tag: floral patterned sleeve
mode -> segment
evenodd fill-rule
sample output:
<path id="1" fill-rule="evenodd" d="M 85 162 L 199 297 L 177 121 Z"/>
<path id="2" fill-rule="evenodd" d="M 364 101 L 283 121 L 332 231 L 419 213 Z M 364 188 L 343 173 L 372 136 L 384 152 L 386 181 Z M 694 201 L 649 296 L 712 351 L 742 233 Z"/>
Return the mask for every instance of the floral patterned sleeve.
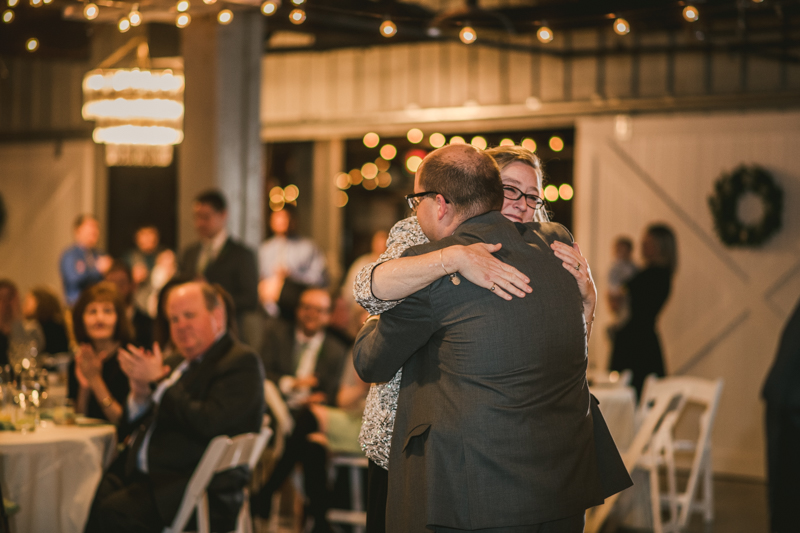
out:
<path id="1" fill-rule="evenodd" d="M 355 300 L 371 314 L 381 314 L 399 304 L 402 300 L 382 300 L 375 297 L 372 291 L 372 275 L 375 268 L 382 263 L 399 257 L 409 248 L 416 245 L 428 243 L 429 241 L 422 230 L 415 215 L 397 222 L 391 230 L 387 242 L 387 248 L 377 261 L 366 266 L 359 272 L 354 283 L 353 292 Z"/>

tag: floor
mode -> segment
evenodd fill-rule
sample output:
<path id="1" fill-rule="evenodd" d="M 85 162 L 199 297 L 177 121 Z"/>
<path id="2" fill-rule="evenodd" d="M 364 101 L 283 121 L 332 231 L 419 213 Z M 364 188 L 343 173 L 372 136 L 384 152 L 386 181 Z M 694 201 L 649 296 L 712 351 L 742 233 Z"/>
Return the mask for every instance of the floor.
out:
<path id="1" fill-rule="evenodd" d="M 707 526 L 700 515 L 693 516 L 685 533 L 768 533 L 768 508 L 765 483 L 748 479 L 718 476 L 714 479 L 715 501 L 715 521 Z M 271 528 L 265 523 L 255 523 L 255 533 L 294 533 L 291 518 L 283 515 L 277 528 Z M 639 533 L 647 530 L 618 527 L 614 528 L 606 527 L 603 533 Z"/>
<path id="2" fill-rule="evenodd" d="M 703 518 L 698 514 L 693 516 L 685 533 L 768 533 L 768 513 L 767 490 L 764 482 L 741 478 L 719 476 L 714 478 L 715 506 L 715 518 L 713 523 L 705 524 Z M 629 533 L 638 532 L 643 530 L 626 529 L 621 527 L 616 529 L 616 533 Z"/>

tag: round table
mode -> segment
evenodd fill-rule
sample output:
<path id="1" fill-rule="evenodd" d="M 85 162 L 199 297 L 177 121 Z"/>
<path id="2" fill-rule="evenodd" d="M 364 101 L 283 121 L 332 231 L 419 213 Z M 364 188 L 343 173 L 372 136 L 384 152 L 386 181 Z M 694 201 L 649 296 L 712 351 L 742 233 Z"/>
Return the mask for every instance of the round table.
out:
<path id="1" fill-rule="evenodd" d="M 12 531 L 33 533 L 42 532 L 82 533 L 95 492 L 104 470 L 113 458 L 116 445 L 116 430 L 114 426 L 104 425 L 87 427 L 73 426 L 57 426 L 47 422 L 33 432 L 25 433 L 0 431 L 0 479 L 4 496 L 18 504 L 21 510 L 10 518 Z"/>

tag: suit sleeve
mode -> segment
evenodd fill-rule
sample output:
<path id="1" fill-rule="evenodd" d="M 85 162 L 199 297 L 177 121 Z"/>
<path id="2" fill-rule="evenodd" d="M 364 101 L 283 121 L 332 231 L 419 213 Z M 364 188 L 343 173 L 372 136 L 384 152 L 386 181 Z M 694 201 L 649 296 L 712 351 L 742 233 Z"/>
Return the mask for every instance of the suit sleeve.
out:
<path id="1" fill-rule="evenodd" d="M 259 307 L 258 296 L 258 285 L 259 277 L 257 264 L 255 255 L 249 248 L 242 247 L 240 262 L 238 266 L 238 279 L 239 289 L 236 293 L 231 295 L 234 301 L 237 311 L 257 309 Z"/>
<path id="2" fill-rule="evenodd" d="M 382 314 L 380 320 L 369 320 L 358 334 L 354 348 L 354 365 L 359 376 L 367 383 L 379 383 L 389 381 L 412 355 L 425 345 L 439 327 L 434 319 L 430 302 L 430 286 L 419 291 L 392 309 Z"/>
<path id="3" fill-rule="evenodd" d="M 263 391 L 264 373 L 258 357 L 253 352 L 244 352 L 237 355 L 232 361 L 221 364 L 217 374 L 213 379 L 206 395 L 201 399 L 193 399 L 181 379 L 165 392 L 159 407 L 165 419 L 169 420 L 186 432 L 201 435 L 205 438 L 210 439 L 218 435 L 235 433 L 240 425 L 241 418 L 264 408 L 264 395 Z"/>

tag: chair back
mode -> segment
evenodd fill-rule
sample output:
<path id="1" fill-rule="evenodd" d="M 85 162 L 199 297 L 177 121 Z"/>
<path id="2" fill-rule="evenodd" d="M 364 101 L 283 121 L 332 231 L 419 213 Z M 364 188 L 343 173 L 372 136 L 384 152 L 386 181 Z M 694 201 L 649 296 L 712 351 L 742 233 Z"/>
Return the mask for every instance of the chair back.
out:
<path id="1" fill-rule="evenodd" d="M 199 533 L 210 533 L 208 501 L 206 490 L 213 477 L 216 473 L 240 466 L 246 465 L 252 470 L 258 461 L 264 448 L 272 433 L 270 428 L 264 427 L 259 434 L 253 433 L 242 434 L 232 438 L 223 435 L 215 438 L 210 442 L 191 478 L 187 486 L 180 506 L 171 526 L 165 529 L 163 533 L 177 533 L 183 531 L 195 510 L 197 511 L 197 524 Z M 241 511 L 248 512 L 244 507 Z M 239 522 L 241 524 L 241 512 Z"/>

